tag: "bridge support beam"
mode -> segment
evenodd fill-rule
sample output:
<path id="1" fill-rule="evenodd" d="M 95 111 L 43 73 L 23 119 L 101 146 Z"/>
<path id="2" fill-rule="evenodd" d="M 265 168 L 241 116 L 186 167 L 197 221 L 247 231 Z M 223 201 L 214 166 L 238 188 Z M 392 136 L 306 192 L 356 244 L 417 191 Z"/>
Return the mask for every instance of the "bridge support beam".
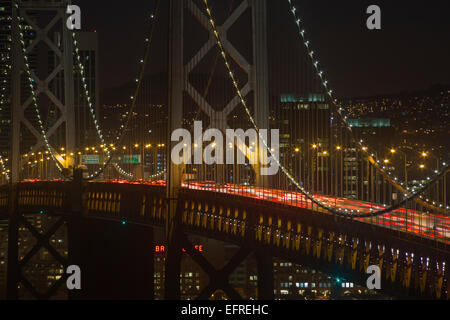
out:
<path id="1" fill-rule="evenodd" d="M 9 213 L 8 246 L 7 278 L 7 287 L 6 298 L 9 300 L 18 300 L 18 290 L 20 271 L 19 267 L 18 254 L 18 217 L 16 212 L 17 206 L 17 191 L 16 186 L 11 184 L 9 203 Z"/>
<path id="2" fill-rule="evenodd" d="M 74 178 L 72 183 L 70 204 L 72 213 L 68 219 L 67 227 L 68 239 L 68 257 L 69 265 L 78 265 L 82 271 L 86 269 L 82 262 L 82 250 L 81 246 L 82 240 L 81 236 L 82 232 L 83 198 L 82 194 L 83 190 L 83 174 L 82 170 L 78 169 L 74 171 Z M 77 290 L 69 291 L 69 299 L 74 300 L 82 298 L 81 292 Z"/>
<path id="3" fill-rule="evenodd" d="M 75 170 L 71 191 L 71 212 L 68 223 L 69 257 L 69 265 L 79 265 L 81 272 L 82 286 L 81 290 L 74 290 L 69 292 L 69 299 L 154 299 L 154 289 L 153 276 L 154 272 L 153 249 L 153 229 L 115 221 L 91 220 L 84 215 L 83 183 L 82 170 Z"/>
<path id="4" fill-rule="evenodd" d="M 180 283 L 181 263 L 182 255 L 182 232 L 179 226 L 180 224 L 175 222 L 171 233 L 167 240 L 168 240 L 168 243 L 166 251 L 165 270 L 165 284 L 164 295 L 166 300 L 180 300 L 181 296 Z"/>
<path id="5" fill-rule="evenodd" d="M 174 164 L 171 160 L 171 151 L 176 143 L 172 143 L 171 136 L 173 131 L 182 127 L 183 101 L 184 80 L 183 49 L 183 25 L 184 1 L 174 0 L 170 0 L 169 37 L 169 103 L 167 157 L 168 164 L 167 187 L 166 233 L 167 245 L 165 275 L 165 298 L 169 300 L 180 300 L 180 294 L 181 251 L 182 251 L 180 236 L 181 236 L 181 217 L 177 203 L 178 194 L 181 187 L 182 166 Z"/>
<path id="6" fill-rule="evenodd" d="M 254 112 L 255 121 L 260 129 L 269 129 L 269 87 L 268 50 L 267 27 L 267 1 L 255 0 L 249 0 L 253 9 L 253 53 L 254 65 L 252 69 L 251 80 L 252 78 L 255 99 Z M 259 187 L 265 187 L 268 185 L 267 176 L 262 176 L 260 173 L 260 169 L 261 163 L 255 167 L 256 179 L 256 185 Z"/>
<path id="7" fill-rule="evenodd" d="M 199 300 L 208 300 L 215 291 L 219 289 L 223 290 L 230 300 L 241 300 L 242 298 L 238 292 L 229 284 L 229 277 L 240 264 L 247 258 L 251 251 L 248 247 L 241 247 L 228 263 L 222 269 L 218 270 L 208 262 L 206 258 L 194 248 L 187 236 L 183 235 L 182 240 L 185 245 L 186 252 L 190 255 L 197 264 L 202 268 L 204 272 L 208 274 L 209 279 L 209 283 L 201 292 L 197 298 Z"/>
<path id="8" fill-rule="evenodd" d="M 255 253 L 256 256 L 258 272 L 258 300 L 274 300 L 274 265 L 272 256 L 266 252 L 260 250 Z"/>

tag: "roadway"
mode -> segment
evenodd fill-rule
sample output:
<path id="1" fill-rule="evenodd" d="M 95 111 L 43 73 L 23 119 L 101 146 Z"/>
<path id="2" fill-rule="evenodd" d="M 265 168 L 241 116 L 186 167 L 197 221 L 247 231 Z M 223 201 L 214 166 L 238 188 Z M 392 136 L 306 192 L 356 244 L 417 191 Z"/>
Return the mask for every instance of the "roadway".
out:
<path id="1" fill-rule="evenodd" d="M 450 244 L 450 217 L 432 213 L 419 212 L 419 211 L 402 208 L 390 213 L 375 217 L 369 218 L 355 218 L 358 220 L 368 223 L 379 225 L 391 229 L 411 233 Z M 191 182 L 182 186 L 194 190 L 213 191 L 280 203 L 287 205 L 305 208 L 326 214 L 330 213 L 314 204 L 302 194 L 296 192 L 272 189 L 258 188 L 230 184 L 220 185 L 216 185 L 211 182 L 199 183 L 201 182 Z M 362 201 L 354 200 L 343 198 L 338 198 L 316 194 L 314 197 L 323 202 L 330 207 L 336 208 L 342 211 L 356 213 L 367 213 L 381 210 L 387 207 Z"/>

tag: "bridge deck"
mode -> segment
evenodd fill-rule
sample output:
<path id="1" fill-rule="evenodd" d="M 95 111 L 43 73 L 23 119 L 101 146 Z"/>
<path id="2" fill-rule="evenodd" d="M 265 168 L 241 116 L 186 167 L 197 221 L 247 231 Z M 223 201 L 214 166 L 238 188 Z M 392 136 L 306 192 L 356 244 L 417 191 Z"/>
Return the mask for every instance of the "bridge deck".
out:
<path id="1" fill-rule="evenodd" d="M 443 243 L 450 244 L 450 217 L 435 213 L 423 212 L 401 208 L 390 213 L 372 218 L 362 218 L 357 220 L 370 224 L 441 242 Z M 196 182 L 183 185 L 184 189 L 213 192 L 267 201 L 282 204 L 289 206 L 302 208 L 325 214 L 329 214 L 327 211 L 315 205 L 301 193 L 290 191 L 263 188 L 259 188 L 230 184 L 218 185 L 213 182 Z M 367 213 L 385 208 L 382 206 L 362 201 L 331 197 L 317 194 L 315 197 L 325 202 L 328 206 L 338 208 L 342 210 L 355 213 Z M 145 183 L 122 181 L 113 181 L 105 184 L 111 187 L 121 185 L 129 185 L 145 187 L 161 187 L 165 186 L 165 181 L 156 181 Z M 8 199 L 8 195 L 3 192 L 0 195 L 0 207 L 6 208 Z M 37 180 L 31 180 L 23 184 L 45 182 Z M 92 182 L 95 184 L 102 184 L 105 182 Z M 7 213 L 3 209 L 3 217 Z M 64 183 L 55 181 L 49 183 Z M 6 185 L 1 188 L 7 188 Z"/>
<path id="2" fill-rule="evenodd" d="M 387 228 L 417 235 L 446 243 L 450 243 L 450 217 L 432 213 L 426 213 L 402 208 L 378 217 L 357 219 L 366 223 L 383 226 Z M 196 190 L 209 191 L 231 194 L 285 204 L 291 206 L 300 207 L 327 214 L 328 212 L 314 204 L 302 194 L 297 192 L 260 188 L 248 187 L 228 184 L 221 186 L 205 183 L 195 183 L 184 186 L 190 189 Z M 375 204 L 360 201 L 321 195 L 316 194 L 315 197 L 325 202 L 328 206 L 355 213 L 368 213 L 384 209 L 385 207 Z"/>

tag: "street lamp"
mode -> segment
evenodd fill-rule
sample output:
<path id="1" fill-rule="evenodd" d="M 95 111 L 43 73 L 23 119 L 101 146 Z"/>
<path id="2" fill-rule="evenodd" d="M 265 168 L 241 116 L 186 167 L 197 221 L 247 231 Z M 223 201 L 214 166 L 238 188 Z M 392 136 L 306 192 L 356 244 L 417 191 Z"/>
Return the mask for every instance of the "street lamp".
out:
<path id="1" fill-rule="evenodd" d="M 440 169 L 440 164 L 439 166 L 440 160 L 440 159 L 431 152 L 427 151 L 423 151 L 422 154 L 421 154 L 424 159 L 428 158 L 429 156 L 435 159 L 436 161 L 436 174 L 438 173 Z M 437 198 L 439 201 L 439 185 L 440 185 L 439 181 L 440 180 L 436 181 L 436 190 Z M 445 176 L 444 174 L 444 189 L 446 189 L 446 185 Z M 445 190 L 444 192 L 446 192 Z M 444 196 L 446 196 L 445 194 Z"/>
<path id="2" fill-rule="evenodd" d="M 431 157 L 435 159 L 436 161 L 436 170 L 439 170 L 439 158 L 432 154 L 431 152 L 423 151 L 421 154 L 421 156 L 425 159 L 429 157 Z"/>

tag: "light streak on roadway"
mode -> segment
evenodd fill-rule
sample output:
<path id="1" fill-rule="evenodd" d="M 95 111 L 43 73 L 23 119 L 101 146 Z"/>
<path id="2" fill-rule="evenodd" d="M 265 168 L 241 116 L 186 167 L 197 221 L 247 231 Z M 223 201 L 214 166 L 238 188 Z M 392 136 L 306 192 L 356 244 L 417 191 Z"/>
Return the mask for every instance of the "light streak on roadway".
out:
<path id="1" fill-rule="evenodd" d="M 357 220 L 376 225 L 381 225 L 387 228 L 415 234 L 419 235 L 423 237 L 450 243 L 450 217 L 432 213 L 424 213 L 403 208 L 401 208 L 390 213 L 375 217 L 369 218 L 355 218 Z M 270 201 L 303 208 L 311 209 L 313 205 L 312 201 L 306 198 L 303 194 L 290 191 L 250 187 L 230 184 L 221 185 L 217 185 L 213 182 L 191 182 L 188 184 L 183 184 L 184 187 L 194 190 L 211 191 L 242 196 L 257 199 Z M 368 213 L 386 208 L 385 207 L 361 201 L 342 198 L 337 198 L 321 195 L 314 195 L 314 197 L 324 202 L 327 206 L 336 208 L 351 213 Z M 329 214 L 326 210 L 314 205 L 314 211 Z"/>

